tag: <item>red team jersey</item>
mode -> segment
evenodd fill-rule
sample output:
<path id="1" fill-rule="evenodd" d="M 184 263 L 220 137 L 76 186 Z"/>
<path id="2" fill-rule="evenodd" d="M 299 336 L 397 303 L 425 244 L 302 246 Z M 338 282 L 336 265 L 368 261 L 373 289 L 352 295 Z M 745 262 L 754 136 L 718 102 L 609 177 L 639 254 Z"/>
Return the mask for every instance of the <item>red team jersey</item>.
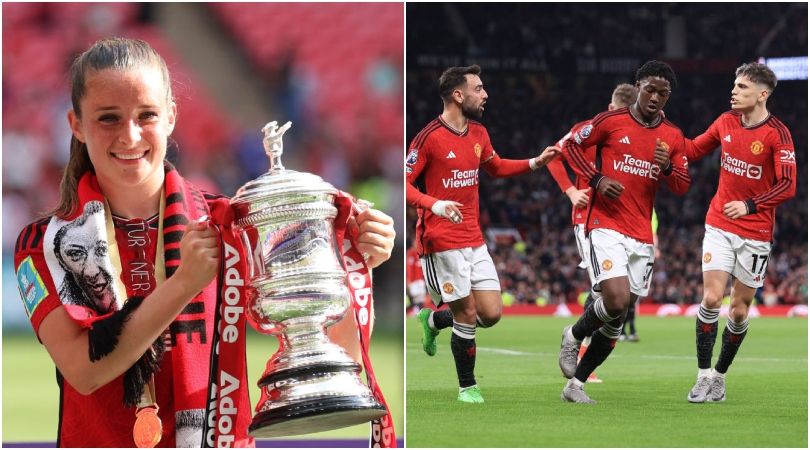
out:
<path id="1" fill-rule="evenodd" d="M 653 236 L 650 224 L 655 196 L 662 178 L 673 192 L 679 195 L 685 194 L 689 187 L 690 181 L 684 147 L 684 139 L 682 131 L 662 116 L 660 124 L 648 128 L 635 119 L 626 107 L 597 115 L 591 122 L 577 129 L 565 143 L 563 153 L 579 176 L 583 177 L 593 189 L 592 199 L 586 225 L 586 232 L 599 228 L 611 229 L 642 242 L 653 244 Z M 624 190 L 618 199 L 611 199 L 596 192 L 596 187 L 604 175 L 623 184 Z M 668 174 L 663 172 L 653 163 L 656 139 L 660 139 L 669 148 L 671 164 Z M 595 168 L 587 157 L 586 148 L 596 147 Z"/>
<path id="2" fill-rule="evenodd" d="M 439 116 L 428 124 L 411 142 L 406 160 L 406 199 L 408 204 L 417 208 L 416 243 L 420 255 L 468 247 L 476 247 L 485 244 L 479 223 L 479 168 L 483 166 L 489 174 L 496 177 L 517 175 L 531 171 L 528 160 L 503 160 L 498 157 L 491 145 L 489 136 L 484 125 L 469 119 L 466 131 L 460 132 L 453 129 Z M 463 204 L 459 208 L 463 216 L 463 221 L 455 225 L 447 219 L 434 214 L 429 208 L 438 200 L 454 201 Z"/>
<path id="3" fill-rule="evenodd" d="M 58 447 L 85 447 L 89 445 L 101 447 L 132 447 L 134 443 L 132 437 L 135 420 L 135 408 L 129 408 L 122 405 L 123 391 L 123 374 L 98 389 L 90 395 L 83 395 L 67 382 L 57 369 L 57 381 L 60 391 L 59 428 L 57 438 Z M 26 227 L 19 236 L 15 251 L 15 267 L 22 267 L 24 271 L 33 275 L 28 289 L 23 293 L 26 310 L 37 335 L 43 319 L 51 312 L 62 304 L 58 296 L 59 291 L 50 274 L 45 260 L 43 248 L 45 231 L 50 218 L 36 222 Z M 173 395 L 170 390 L 158 388 L 156 392 L 157 402 L 160 408 L 158 413 L 163 425 L 163 436 L 157 447 L 175 447 L 175 424 Z M 154 373 L 156 386 L 172 386 L 172 374 L 171 353 L 167 352 L 161 361 L 159 370 Z M 154 245 L 157 241 L 157 228 L 149 228 L 151 248 L 146 253 L 154 264 Z M 125 232 L 115 226 L 118 242 L 126 242 Z M 122 267 L 128 266 L 126 247 L 121 246 Z"/>
<path id="4" fill-rule="evenodd" d="M 565 158 L 564 154 L 560 154 L 559 156 L 548 163 L 547 168 L 563 193 L 569 188 L 574 186 L 579 190 L 588 188 L 588 182 L 579 176 L 576 176 L 575 183 L 571 183 L 564 165 L 564 161 L 570 166 L 570 162 Z M 588 206 L 582 208 L 578 208 L 572 205 L 572 225 L 581 225 L 585 223 L 588 209 Z M 565 145 L 566 140 L 570 138 L 576 130 L 590 123 L 589 119 L 588 121 L 580 122 L 573 126 L 569 132 L 557 142 L 557 146 L 561 148 Z M 596 147 L 591 145 L 584 150 L 585 158 L 592 163 L 595 159 Z M 593 193 L 591 193 L 589 198 L 593 199 Z"/>
<path id="5" fill-rule="evenodd" d="M 743 237 L 760 241 L 771 241 L 774 224 L 774 214 L 776 206 L 794 196 L 796 189 L 796 164 L 794 148 L 790 133 L 786 126 L 772 115 L 758 125 L 748 127 L 742 126 L 741 113 L 729 110 L 717 118 L 705 133 L 692 140 L 686 140 L 687 156 L 690 160 L 701 159 L 719 146 L 721 150 L 720 158 L 721 168 L 717 192 L 711 202 L 706 219 L 706 224 Z M 732 201 L 745 201 L 751 214 L 732 220 L 723 214 L 724 205 Z"/>

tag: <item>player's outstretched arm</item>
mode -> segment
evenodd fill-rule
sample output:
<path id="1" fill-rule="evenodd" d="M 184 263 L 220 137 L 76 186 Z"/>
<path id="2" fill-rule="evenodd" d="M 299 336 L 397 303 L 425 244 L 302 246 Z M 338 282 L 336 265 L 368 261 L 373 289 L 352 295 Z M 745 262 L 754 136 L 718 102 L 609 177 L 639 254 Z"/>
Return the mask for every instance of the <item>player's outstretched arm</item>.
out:
<path id="1" fill-rule="evenodd" d="M 684 137 L 684 153 L 688 160 L 689 161 L 695 161 L 703 158 L 720 146 L 721 142 L 715 121 L 704 133 L 693 139 L 691 139 Z"/>
<path id="2" fill-rule="evenodd" d="M 554 146 L 547 146 L 544 150 L 538 157 L 534 158 L 534 163 L 532 163 L 530 159 L 530 165 L 534 165 L 533 170 L 537 168 L 544 167 L 550 162 L 556 159 L 561 153 L 561 149 L 556 145 Z"/>
<path id="3" fill-rule="evenodd" d="M 543 167 L 561 153 L 559 147 L 549 146 L 538 157 L 522 160 L 502 159 L 496 153 L 493 153 L 491 158 L 481 164 L 482 166 L 489 175 L 495 177 L 509 177 L 524 174 L 537 169 Z"/>

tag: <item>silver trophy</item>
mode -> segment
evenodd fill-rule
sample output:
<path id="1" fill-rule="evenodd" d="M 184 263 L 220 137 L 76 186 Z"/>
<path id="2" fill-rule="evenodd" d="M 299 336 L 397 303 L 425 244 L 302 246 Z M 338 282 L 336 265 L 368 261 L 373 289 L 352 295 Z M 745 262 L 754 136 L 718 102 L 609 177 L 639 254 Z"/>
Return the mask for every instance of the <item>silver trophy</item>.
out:
<path id="1" fill-rule="evenodd" d="M 360 366 L 339 346 L 329 341 L 325 333 L 327 327 L 339 321 L 351 306 L 345 271 L 339 259 L 333 224 L 337 211 L 333 201 L 338 191 L 318 176 L 285 169 L 281 162 L 283 134 L 291 127 L 291 121 L 279 127 L 275 121 L 265 125 L 263 144 L 271 163 L 267 173 L 241 187 L 231 202 L 235 213 L 234 224 L 248 252 L 250 294 L 247 301 L 247 315 L 252 326 L 262 333 L 274 335 L 280 340 L 279 349 L 270 359 L 258 384 L 263 392 L 248 432 L 255 437 L 276 437 L 311 433 L 363 423 L 384 416 L 386 409 L 360 380 Z"/>

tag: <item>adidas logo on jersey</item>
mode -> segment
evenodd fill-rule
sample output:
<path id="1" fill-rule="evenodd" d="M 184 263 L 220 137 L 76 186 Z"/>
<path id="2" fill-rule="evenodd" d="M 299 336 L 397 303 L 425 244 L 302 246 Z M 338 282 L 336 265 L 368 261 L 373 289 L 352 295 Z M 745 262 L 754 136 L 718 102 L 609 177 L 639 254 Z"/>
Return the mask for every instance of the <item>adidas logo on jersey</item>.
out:
<path id="1" fill-rule="evenodd" d="M 451 159 L 456 158 L 456 157 L 452 150 L 448 153 L 446 159 Z"/>
<path id="2" fill-rule="evenodd" d="M 726 135 L 723 139 L 725 142 L 729 142 L 730 144 L 731 140 L 731 136 L 730 135 Z"/>
<path id="3" fill-rule="evenodd" d="M 630 144 L 630 141 L 628 136 L 625 136 L 618 141 L 621 143 L 626 144 Z"/>

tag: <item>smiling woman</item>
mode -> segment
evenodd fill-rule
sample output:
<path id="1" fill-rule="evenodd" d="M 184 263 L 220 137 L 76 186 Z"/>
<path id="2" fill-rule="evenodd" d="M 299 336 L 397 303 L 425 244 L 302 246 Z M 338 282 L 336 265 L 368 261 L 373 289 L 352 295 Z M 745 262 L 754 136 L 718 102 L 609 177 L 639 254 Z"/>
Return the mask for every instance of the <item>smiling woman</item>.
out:
<path id="1" fill-rule="evenodd" d="M 166 88 L 165 77 L 160 68 L 147 66 L 137 71 L 113 68 L 91 72 L 85 81 L 87 94 L 80 100 L 79 109 L 74 108 L 67 115 L 75 139 L 87 145 L 90 160 L 96 169 L 98 180 L 114 212 L 124 215 L 144 216 L 150 209 L 148 205 L 156 203 L 163 181 L 163 161 L 166 154 L 167 140 L 174 127 L 176 115 L 176 105 L 171 98 L 171 90 Z"/>
<path id="2" fill-rule="evenodd" d="M 228 197 L 201 191 L 183 178 L 165 158 L 168 139 L 174 129 L 177 109 L 173 100 L 169 72 L 161 56 L 144 41 L 118 38 L 101 39 L 76 59 L 71 68 L 72 106 L 67 117 L 72 133 L 70 158 L 62 179 L 60 203 L 50 215 L 22 229 L 14 251 L 18 284 L 32 326 L 56 365 L 60 394 L 58 447 L 179 447 L 204 446 L 226 441 L 238 446 L 255 445 L 247 431 L 251 416 L 244 357 L 245 339 L 227 363 L 217 359 L 212 336 L 219 328 L 219 308 L 225 283 L 220 274 L 220 245 L 233 219 Z M 371 209 L 347 215 L 346 225 L 358 231 L 357 248 L 372 268 L 389 259 L 395 234 L 391 217 Z M 235 389 L 227 394 L 233 408 L 228 427 L 206 427 L 217 418 L 218 399 L 209 402 L 209 389 L 225 366 Z M 329 329 L 329 337 L 357 360 L 361 359 L 355 317 L 348 315 Z M 236 243 L 231 255 L 244 262 L 247 251 Z M 245 334 L 244 314 L 233 325 Z"/>

